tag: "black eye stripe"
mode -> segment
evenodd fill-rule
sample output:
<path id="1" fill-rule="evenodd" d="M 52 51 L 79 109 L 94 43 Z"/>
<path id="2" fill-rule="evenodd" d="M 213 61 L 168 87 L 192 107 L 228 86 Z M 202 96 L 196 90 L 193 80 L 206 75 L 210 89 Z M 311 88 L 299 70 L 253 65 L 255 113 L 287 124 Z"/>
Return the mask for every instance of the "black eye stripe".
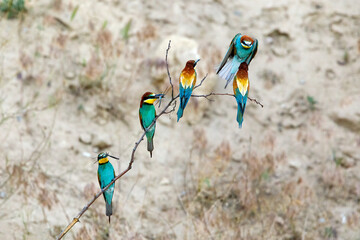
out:
<path id="1" fill-rule="evenodd" d="M 99 160 L 107 157 L 108 155 L 106 153 L 102 153 L 98 155 L 98 158 Z"/>
<path id="2" fill-rule="evenodd" d="M 252 42 L 251 41 L 243 40 L 240 42 L 247 46 L 251 46 L 252 44 Z"/>
<path id="3" fill-rule="evenodd" d="M 144 97 L 144 100 L 153 99 L 154 99 L 155 96 L 153 96 L 149 95 L 149 96 Z"/>

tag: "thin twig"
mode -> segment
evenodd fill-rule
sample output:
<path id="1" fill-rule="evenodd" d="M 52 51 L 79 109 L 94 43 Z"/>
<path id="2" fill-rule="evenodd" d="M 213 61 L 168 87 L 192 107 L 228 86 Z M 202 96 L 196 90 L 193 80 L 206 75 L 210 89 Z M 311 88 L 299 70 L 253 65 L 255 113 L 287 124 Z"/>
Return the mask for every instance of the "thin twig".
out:
<path id="1" fill-rule="evenodd" d="M 259 105 L 263 108 L 264 107 L 263 104 L 254 98 L 252 98 L 248 97 L 249 100 Z"/>
<path id="2" fill-rule="evenodd" d="M 212 93 L 201 95 L 191 95 L 191 97 L 199 97 L 208 98 L 210 96 L 214 96 L 212 95 L 219 96 L 230 96 L 234 97 L 234 96 L 233 94 L 225 93 L 216 93 L 212 92 Z"/>
<path id="3" fill-rule="evenodd" d="M 165 112 L 164 114 L 170 114 L 170 113 L 175 111 L 176 107 L 176 100 L 173 105 L 173 108 L 170 110 Z"/>
<path id="4" fill-rule="evenodd" d="M 208 75 L 208 72 L 200 82 L 199 84 L 194 87 L 194 89 L 195 89 L 201 86 L 203 82 L 204 82 Z"/>
<path id="5" fill-rule="evenodd" d="M 235 95 L 234 94 L 224 93 L 213 93 L 212 91 L 212 93 L 201 95 L 191 95 L 191 97 L 201 97 L 205 98 L 210 101 L 214 101 L 213 100 L 208 98 L 211 96 L 231 96 L 235 97 Z M 254 98 L 252 98 L 248 97 L 249 100 L 259 105 L 263 108 L 263 104 Z M 199 86 L 201 84 L 200 82 Z"/>
<path id="6" fill-rule="evenodd" d="M 174 89 L 170 73 L 168 63 L 168 53 L 170 49 L 171 45 L 171 40 L 169 40 L 168 47 L 166 51 L 166 55 L 165 59 L 167 71 L 168 76 L 171 87 L 171 96 L 173 100 L 174 97 Z"/>

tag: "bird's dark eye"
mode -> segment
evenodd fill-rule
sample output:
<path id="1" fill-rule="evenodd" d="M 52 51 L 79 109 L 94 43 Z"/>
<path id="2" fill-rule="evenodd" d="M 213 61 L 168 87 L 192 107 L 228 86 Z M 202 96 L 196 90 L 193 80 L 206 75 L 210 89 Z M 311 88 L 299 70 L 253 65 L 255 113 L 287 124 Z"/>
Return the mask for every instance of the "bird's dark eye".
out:
<path id="1" fill-rule="evenodd" d="M 247 46 L 251 46 L 252 44 L 252 42 L 250 41 L 243 41 L 242 43 Z"/>
<path id="2" fill-rule="evenodd" d="M 253 39 L 245 35 L 243 36 L 242 36 L 240 41 L 242 46 L 247 49 L 251 47 L 254 41 Z"/>

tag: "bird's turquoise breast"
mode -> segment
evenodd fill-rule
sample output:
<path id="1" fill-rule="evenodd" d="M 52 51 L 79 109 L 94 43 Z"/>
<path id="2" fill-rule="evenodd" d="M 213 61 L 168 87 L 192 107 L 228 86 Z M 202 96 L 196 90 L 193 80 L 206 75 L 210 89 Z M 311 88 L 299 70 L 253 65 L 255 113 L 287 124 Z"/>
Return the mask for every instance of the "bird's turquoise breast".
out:
<path id="1" fill-rule="evenodd" d="M 114 178 L 115 177 L 114 173 L 114 169 L 111 163 L 110 162 L 106 162 L 108 163 L 98 165 L 98 169 L 99 179 L 101 188 L 103 188 L 109 184 Z M 113 183 L 104 193 L 105 198 L 107 202 L 111 203 L 111 201 L 114 189 L 115 183 Z"/>
<path id="2" fill-rule="evenodd" d="M 144 127 L 144 128 L 148 128 L 151 124 L 155 118 L 156 115 L 155 108 L 153 105 L 147 104 L 143 104 L 143 105 L 140 109 L 141 119 L 142 117 L 142 123 Z M 154 135 L 155 127 L 155 123 L 152 128 L 146 133 L 147 137 L 151 137 Z"/>

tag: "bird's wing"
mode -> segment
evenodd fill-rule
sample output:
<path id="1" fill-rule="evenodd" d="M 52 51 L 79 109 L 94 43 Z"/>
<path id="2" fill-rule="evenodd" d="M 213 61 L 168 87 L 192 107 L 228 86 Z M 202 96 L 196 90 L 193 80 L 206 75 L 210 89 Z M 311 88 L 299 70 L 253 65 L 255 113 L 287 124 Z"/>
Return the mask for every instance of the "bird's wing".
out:
<path id="1" fill-rule="evenodd" d="M 144 125 L 143 127 L 143 122 L 140 110 L 139 111 L 139 118 L 142 129 L 145 130 Z"/>
<path id="2" fill-rule="evenodd" d="M 180 76 L 180 83 L 182 84 L 180 84 L 182 88 L 186 88 L 187 80 L 188 79 L 184 76 L 183 72 Z"/>
<path id="3" fill-rule="evenodd" d="M 245 62 L 249 65 L 251 61 L 255 56 L 257 52 L 258 46 L 258 41 L 256 38 L 253 44 L 253 49 L 252 51 L 246 59 Z"/>
<path id="4" fill-rule="evenodd" d="M 97 172 L 98 181 L 100 185 L 101 188 L 101 184 L 99 172 Z"/>
<path id="5" fill-rule="evenodd" d="M 219 66 L 216 73 L 217 75 L 224 66 L 229 58 L 233 58 L 235 51 L 235 41 L 236 35 L 233 40 L 231 42 L 227 52 L 225 56 Z"/>
<path id="6" fill-rule="evenodd" d="M 114 177 L 114 179 L 116 175 L 115 175 L 115 171 L 113 167 L 113 172 L 114 176 L 113 174 Z M 115 183 L 114 181 L 114 185 L 115 187 Z"/>
<path id="7" fill-rule="evenodd" d="M 99 174 L 99 172 L 98 170 L 97 177 L 98 175 L 98 180 L 100 187 L 101 191 L 103 187 L 101 182 L 101 178 Z M 103 196 L 106 202 L 105 192 L 103 192 Z"/>
<path id="8" fill-rule="evenodd" d="M 196 84 L 197 76 L 196 72 L 195 71 L 194 77 L 192 83 L 192 88 L 194 88 Z"/>

